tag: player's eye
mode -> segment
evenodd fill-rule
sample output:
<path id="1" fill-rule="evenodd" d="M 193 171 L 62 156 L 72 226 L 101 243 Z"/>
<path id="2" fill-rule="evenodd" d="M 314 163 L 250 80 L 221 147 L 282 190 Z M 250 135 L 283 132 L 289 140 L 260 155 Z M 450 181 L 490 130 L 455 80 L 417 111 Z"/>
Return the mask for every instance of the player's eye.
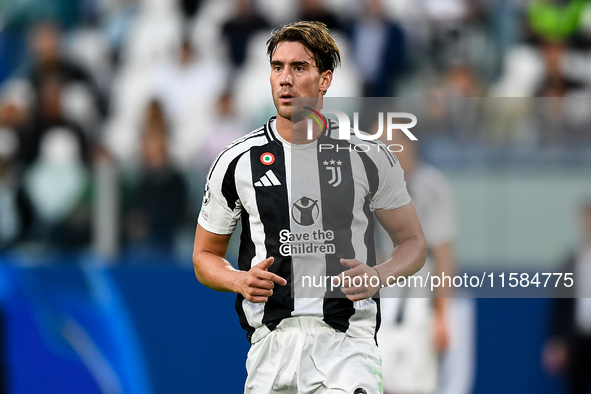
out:
<path id="1" fill-rule="evenodd" d="M 276 71 L 281 71 L 281 66 L 275 65 L 274 67 L 273 65 L 273 70 Z"/>
<path id="2" fill-rule="evenodd" d="M 301 66 L 296 66 L 295 69 L 297 71 L 302 71 L 305 69 Z"/>

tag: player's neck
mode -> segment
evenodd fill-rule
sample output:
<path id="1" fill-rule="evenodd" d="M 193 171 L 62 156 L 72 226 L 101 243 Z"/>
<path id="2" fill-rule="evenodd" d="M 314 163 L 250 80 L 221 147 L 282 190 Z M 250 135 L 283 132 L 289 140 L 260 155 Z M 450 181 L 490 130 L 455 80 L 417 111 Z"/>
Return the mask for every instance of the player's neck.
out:
<path id="1" fill-rule="evenodd" d="M 322 134 L 323 130 L 318 125 L 314 123 L 312 127 L 313 132 L 311 140 L 308 138 L 307 117 L 297 122 L 292 122 L 291 119 L 284 118 L 277 114 L 275 125 L 278 134 L 286 141 L 292 144 L 308 144 L 318 139 Z"/>

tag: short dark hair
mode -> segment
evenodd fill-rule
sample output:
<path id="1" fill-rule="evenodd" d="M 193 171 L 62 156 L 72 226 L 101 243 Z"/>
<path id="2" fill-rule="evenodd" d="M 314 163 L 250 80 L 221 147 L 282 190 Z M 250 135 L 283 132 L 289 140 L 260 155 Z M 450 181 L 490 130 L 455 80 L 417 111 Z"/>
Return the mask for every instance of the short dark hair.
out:
<path id="1" fill-rule="evenodd" d="M 337 45 L 333 38 L 329 33 L 327 26 L 323 23 L 315 21 L 300 21 L 287 24 L 272 32 L 272 35 L 267 42 L 267 53 L 271 62 L 272 56 L 279 43 L 284 41 L 299 42 L 312 52 L 317 67 L 320 73 L 328 70 L 333 71 L 341 62 L 341 56 Z"/>

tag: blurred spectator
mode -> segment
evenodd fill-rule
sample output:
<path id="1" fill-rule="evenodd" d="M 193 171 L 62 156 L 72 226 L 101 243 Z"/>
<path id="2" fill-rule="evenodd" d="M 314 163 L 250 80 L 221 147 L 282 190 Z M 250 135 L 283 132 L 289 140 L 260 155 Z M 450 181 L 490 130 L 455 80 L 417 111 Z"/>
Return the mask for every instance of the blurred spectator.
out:
<path id="1" fill-rule="evenodd" d="M 183 32 L 183 16 L 179 7 L 178 1 L 165 1 L 161 0 L 141 1 L 135 0 L 136 7 L 127 15 L 126 9 L 121 9 L 120 28 L 124 30 L 119 32 L 122 36 L 121 60 L 123 68 L 131 67 L 134 72 L 140 72 L 170 58 L 180 42 Z"/>
<path id="2" fill-rule="evenodd" d="M 270 29 L 270 24 L 257 10 L 253 0 L 235 0 L 236 4 L 236 11 L 235 15 L 225 22 L 222 28 L 222 35 L 229 48 L 230 59 L 234 68 L 240 68 L 244 63 L 246 59 L 247 49 L 250 38 L 258 31 Z"/>
<path id="3" fill-rule="evenodd" d="M 589 80 L 588 73 L 582 65 L 587 62 L 587 54 L 578 47 L 583 40 L 580 36 L 585 9 L 589 6 L 587 0 L 556 0 L 540 1 L 536 0 L 529 3 L 525 11 L 523 42 L 510 48 L 504 60 L 504 69 L 500 80 L 491 91 L 494 96 L 517 96 L 562 97 L 575 94 L 589 95 L 585 90 Z"/>
<path id="4" fill-rule="evenodd" d="M 100 16 L 100 21 L 102 29 L 102 33 L 109 46 L 112 53 L 114 64 L 118 65 L 123 54 L 121 53 L 131 25 L 133 24 L 135 15 L 137 10 L 137 0 L 128 0 L 108 1 L 100 1 L 98 5 Z"/>
<path id="5" fill-rule="evenodd" d="M 30 47 L 32 63 L 25 74 L 31 81 L 35 90 L 39 90 L 44 81 L 49 78 L 56 78 L 67 88 L 72 84 L 77 83 L 78 100 L 84 100 L 89 97 L 90 104 L 87 105 L 85 111 L 91 111 L 96 108 L 102 117 L 106 114 L 107 107 L 106 102 L 95 82 L 88 72 L 80 66 L 65 57 L 62 48 L 62 39 L 58 27 L 54 24 L 49 22 L 45 22 L 32 27 L 30 34 Z M 79 117 L 82 119 L 89 114 L 84 114 Z"/>
<path id="6" fill-rule="evenodd" d="M 467 17 L 470 11 L 470 5 L 468 1 L 464 0 L 422 0 L 423 9 L 427 14 L 428 18 L 432 20 L 433 22 L 446 24 L 449 26 L 457 26 L 461 24 L 461 21 Z"/>
<path id="7" fill-rule="evenodd" d="M 177 163 L 188 164 L 193 160 L 195 154 L 206 139 L 206 134 L 204 129 L 209 123 L 215 110 L 215 100 L 224 89 L 226 73 L 224 69 L 210 59 L 198 55 L 189 39 L 184 39 L 176 59 L 165 63 L 155 71 L 155 95 L 161 103 L 166 117 L 170 122 L 169 139 L 171 156 Z"/>
<path id="8" fill-rule="evenodd" d="M 533 32 L 546 40 L 556 42 L 562 42 L 569 38 L 579 31 L 581 27 L 581 22 L 588 0 L 534 0 L 529 3 L 528 12 L 528 19 L 529 25 Z"/>
<path id="9" fill-rule="evenodd" d="M 233 141 L 244 135 L 248 127 L 245 121 L 237 115 L 235 107 L 234 96 L 232 92 L 228 90 L 221 95 L 217 101 L 216 110 L 216 116 L 212 121 L 209 130 L 205 133 L 210 137 L 207 138 L 198 155 L 199 166 L 205 173 L 218 154 Z"/>
<path id="10" fill-rule="evenodd" d="M 31 201 L 34 213 L 34 217 L 31 231 L 33 240 L 42 242 L 46 246 L 55 246 L 66 248 L 87 246 L 90 240 L 90 180 L 88 170 L 83 160 L 81 143 L 78 135 L 68 128 L 61 126 L 55 126 L 48 129 L 41 135 L 39 145 L 39 154 L 25 174 L 24 179 L 24 187 L 28 197 Z"/>
<path id="11" fill-rule="evenodd" d="M 444 75 L 444 80 L 442 86 L 433 90 L 432 95 L 443 97 L 478 97 L 482 96 L 483 91 L 473 70 L 470 66 L 464 63 L 454 63 L 448 67 Z"/>
<path id="12" fill-rule="evenodd" d="M 98 25 L 97 21 L 92 20 L 77 28 L 68 33 L 66 41 L 66 48 L 64 56 L 88 72 L 96 86 L 100 91 L 101 97 L 107 97 L 110 92 L 115 55 L 114 49 L 110 44 L 106 35 Z"/>
<path id="13" fill-rule="evenodd" d="M 159 102 L 153 100 L 148 107 L 144 129 L 141 136 L 142 156 L 143 161 L 140 175 L 136 185 L 132 186 L 124 217 L 124 237 L 128 245 L 135 248 L 164 251 L 172 251 L 176 232 L 183 223 L 186 210 L 187 189 L 183 176 L 171 163 L 168 150 L 168 128 Z"/>
<path id="14" fill-rule="evenodd" d="M 499 78 L 488 91 L 488 95 L 495 97 L 530 97 L 534 96 L 537 88 L 544 74 L 544 65 L 540 55 L 534 47 L 520 43 L 510 48 L 503 59 L 502 71 Z"/>
<path id="15" fill-rule="evenodd" d="M 566 145 L 570 143 L 581 143 L 584 139 L 577 130 L 582 128 L 577 126 L 579 116 L 571 111 L 576 107 L 576 96 L 587 96 L 587 91 L 583 81 L 569 76 L 565 69 L 566 57 L 568 49 L 566 42 L 544 41 L 539 44 L 539 48 L 544 66 L 544 73 L 535 92 L 536 97 L 544 97 L 548 99 L 538 101 L 539 113 L 537 118 L 533 119 L 539 136 L 539 141 L 544 144 L 559 145 Z M 579 97 L 579 101 L 587 100 Z M 569 96 L 575 100 L 568 100 Z"/>
<path id="16" fill-rule="evenodd" d="M 196 15 L 203 0 L 180 0 L 180 7 L 182 10 L 186 18 L 192 18 Z"/>
<path id="17" fill-rule="evenodd" d="M 581 243 L 574 255 L 570 257 L 564 266 L 563 272 L 572 274 L 575 279 L 573 287 L 561 289 L 562 293 L 558 294 L 558 298 L 553 299 L 553 306 L 550 317 L 551 329 L 551 335 L 545 345 L 543 352 L 543 364 L 547 372 L 553 375 L 565 375 L 568 385 L 568 394 L 587 394 L 591 388 L 591 298 L 583 298 L 589 294 L 588 290 L 591 285 L 591 200 L 585 203 L 581 212 L 582 216 L 583 231 Z"/>
<path id="18" fill-rule="evenodd" d="M 25 239 L 28 233 L 32 218 L 31 205 L 23 190 L 22 183 L 22 168 L 23 161 L 22 148 L 26 142 L 27 110 L 29 106 L 30 94 L 27 84 L 14 81 L 4 88 L 0 98 L 0 250 L 13 245 L 17 242 Z"/>
<path id="19" fill-rule="evenodd" d="M 582 89 L 584 85 L 579 81 L 573 80 L 567 77 L 563 71 L 566 48 L 565 43 L 550 41 L 541 42 L 540 48 L 545 69 L 545 76 L 540 83 L 535 95 L 539 97 L 564 97 Z"/>
<path id="20" fill-rule="evenodd" d="M 27 231 L 30 223 L 30 205 L 25 195 L 22 190 L 20 182 L 20 173 L 17 162 L 19 141 L 15 133 L 10 129 L 4 127 L 0 127 L 0 251 L 12 246 L 18 241 L 23 238 Z"/>
<path id="21" fill-rule="evenodd" d="M 20 162 L 24 162 L 24 151 L 30 140 L 28 130 L 29 132 L 30 112 L 34 95 L 28 83 L 24 81 L 12 80 L 3 88 L 0 97 L 0 127 L 5 128 L 11 131 L 15 134 L 18 141 L 18 148 L 17 155 L 14 159 Z"/>
<path id="22" fill-rule="evenodd" d="M 34 93 L 34 101 L 26 127 L 21 127 L 21 157 L 27 168 L 24 175 L 24 191 L 32 206 L 31 228 L 28 235 L 31 240 L 41 242 L 47 246 L 70 247 L 87 246 L 90 240 L 90 211 L 88 166 L 91 147 L 90 139 L 100 117 L 97 112 L 102 100 L 95 84 L 85 71 L 62 57 L 60 50 L 60 38 L 56 26 L 44 23 L 35 27 L 30 35 L 34 61 L 28 73 Z"/>
<path id="23" fill-rule="evenodd" d="M 495 45 L 490 43 L 487 34 L 486 6 L 493 2 L 481 1 L 453 0 L 421 0 L 429 22 L 429 39 L 430 45 L 429 49 L 431 60 L 437 68 L 444 70 L 451 59 L 458 58 L 470 63 L 474 67 L 491 72 L 491 66 L 497 64 Z"/>
<path id="24" fill-rule="evenodd" d="M 368 97 L 384 97 L 396 95 L 397 82 L 401 75 L 405 62 L 405 36 L 398 24 L 385 19 L 382 7 L 381 0 L 364 0 L 364 12 L 359 18 L 355 19 L 351 27 L 351 38 L 353 49 L 353 53 L 363 84 L 363 96 Z"/>
<path id="25" fill-rule="evenodd" d="M 335 30 L 343 30 L 344 26 L 336 15 L 328 10 L 322 0 L 299 0 L 300 10 L 300 18 L 298 19 L 305 20 L 318 21 L 324 23 L 332 33 Z"/>
<path id="26" fill-rule="evenodd" d="M 32 118 L 24 140 L 26 144 L 22 147 L 23 159 L 27 165 L 32 163 L 38 158 L 41 142 L 45 133 L 52 129 L 57 127 L 67 129 L 77 140 L 77 149 L 81 158 L 83 163 L 89 164 L 90 143 L 86 134 L 82 131 L 78 125 L 70 121 L 64 112 L 64 94 L 63 90 L 64 86 L 59 78 L 54 75 L 49 75 L 40 80 L 39 83 L 35 105 L 33 109 Z"/>
<path id="27" fill-rule="evenodd" d="M 458 97 L 478 97 L 482 95 L 483 91 L 472 67 L 465 63 L 459 62 L 451 62 L 444 74 L 441 85 L 431 89 L 428 95 L 434 99 L 427 99 L 429 102 L 427 123 L 435 129 L 430 131 L 442 131 L 442 127 L 455 141 L 464 143 L 473 142 L 477 136 L 475 132 L 479 121 L 478 100 L 462 100 Z"/>

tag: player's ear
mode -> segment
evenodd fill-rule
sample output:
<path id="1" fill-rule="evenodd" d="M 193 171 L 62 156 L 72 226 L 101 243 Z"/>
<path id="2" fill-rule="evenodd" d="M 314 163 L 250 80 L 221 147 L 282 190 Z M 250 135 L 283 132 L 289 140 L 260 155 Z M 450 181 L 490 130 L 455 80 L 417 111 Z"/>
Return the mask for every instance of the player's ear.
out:
<path id="1" fill-rule="evenodd" d="M 319 90 L 325 93 L 327 93 L 326 92 L 330 86 L 332 81 L 333 73 L 331 70 L 326 70 L 320 74 L 320 79 Z"/>

